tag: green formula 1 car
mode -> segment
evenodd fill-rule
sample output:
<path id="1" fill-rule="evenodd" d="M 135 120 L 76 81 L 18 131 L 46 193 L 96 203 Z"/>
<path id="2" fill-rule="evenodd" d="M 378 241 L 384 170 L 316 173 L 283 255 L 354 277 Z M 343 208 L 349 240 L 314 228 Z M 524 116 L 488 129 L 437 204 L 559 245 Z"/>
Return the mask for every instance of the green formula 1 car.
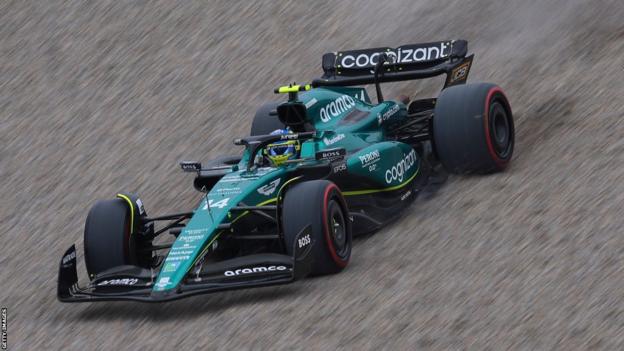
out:
<path id="1" fill-rule="evenodd" d="M 513 155 L 514 127 L 510 106 L 502 90 L 492 83 L 465 84 L 474 56 L 467 56 L 467 41 L 455 40 L 430 43 L 330 53 L 322 57 L 323 76 L 306 85 L 289 85 L 275 90 L 288 95 L 286 102 L 263 105 L 253 119 L 250 136 L 233 141 L 245 149 L 241 156 L 220 158 L 203 164 L 196 162 L 181 162 L 182 170 L 195 174 L 194 186 L 202 194 L 198 206 L 192 211 L 154 217 L 148 216 L 140 199 L 132 194 L 120 193 L 113 199 L 96 202 L 87 216 L 84 233 L 85 262 L 90 281 L 84 287 L 78 284 L 75 246 L 70 247 L 61 259 L 58 281 L 58 300 L 65 302 L 110 300 L 163 301 L 215 291 L 288 283 L 306 276 L 338 273 L 346 267 L 352 253 L 352 236 L 376 231 L 395 219 L 434 177 L 442 178 L 445 173 L 488 173 L 504 170 Z M 427 78 L 446 74 L 445 86 L 437 98 L 384 100 L 379 83 Z M 377 102 L 373 103 L 362 85 L 375 84 Z M 168 243 L 154 239 L 161 235 L 173 235 Z"/>

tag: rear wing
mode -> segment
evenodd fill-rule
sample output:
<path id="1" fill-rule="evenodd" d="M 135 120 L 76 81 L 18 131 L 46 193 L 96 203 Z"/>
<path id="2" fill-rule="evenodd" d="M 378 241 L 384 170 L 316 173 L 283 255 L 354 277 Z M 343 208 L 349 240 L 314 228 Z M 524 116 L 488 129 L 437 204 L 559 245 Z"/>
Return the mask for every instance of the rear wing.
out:
<path id="1" fill-rule="evenodd" d="M 388 47 L 336 52 L 323 55 L 322 65 L 324 73 L 322 77 L 313 81 L 311 86 L 347 86 L 371 84 L 375 84 L 374 69 L 381 55 L 386 54 L 387 60 L 377 79 L 379 83 L 421 79 L 428 78 L 444 74 L 448 75 L 444 87 L 466 83 L 474 54 L 467 57 L 467 40 L 452 40 L 419 44 L 405 45 L 395 48 Z"/>

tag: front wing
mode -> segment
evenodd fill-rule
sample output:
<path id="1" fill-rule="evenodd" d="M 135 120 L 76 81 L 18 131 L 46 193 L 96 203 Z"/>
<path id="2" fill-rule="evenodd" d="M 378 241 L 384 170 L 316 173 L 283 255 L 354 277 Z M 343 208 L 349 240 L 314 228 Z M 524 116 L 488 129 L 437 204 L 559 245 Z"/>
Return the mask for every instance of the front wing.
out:
<path id="1" fill-rule="evenodd" d="M 160 283 L 156 281 L 158 274 L 157 270 L 131 266 L 121 266 L 112 268 L 99 274 L 83 287 L 78 285 L 76 250 L 74 244 L 67 250 L 60 263 L 57 292 L 58 300 L 62 302 L 83 302 L 125 300 L 145 302 L 163 302 L 196 295 L 220 291 L 290 283 L 306 276 L 311 271 L 313 256 L 311 252 L 312 243 L 300 249 L 296 248 L 294 257 L 275 253 L 256 254 L 204 265 L 197 269 L 189 272 L 183 282 L 173 289 L 161 291 L 153 291 L 154 286 Z"/>

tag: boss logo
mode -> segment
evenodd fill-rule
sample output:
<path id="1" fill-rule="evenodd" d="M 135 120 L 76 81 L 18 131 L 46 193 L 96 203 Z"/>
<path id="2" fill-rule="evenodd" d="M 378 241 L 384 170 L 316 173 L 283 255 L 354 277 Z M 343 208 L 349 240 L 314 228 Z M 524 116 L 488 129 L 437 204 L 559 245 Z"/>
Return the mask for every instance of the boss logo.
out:
<path id="1" fill-rule="evenodd" d="M 310 234 L 306 234 L 306 235 L 298 239 L 298 248 L 301 248 L 310 244 L 311 242 Z"/>
<path id="2" fill-rule="evenodd" d="M 180 164 L 181 169 L 185 172 L 197 172 L 201 170 L 201 163 L 197 162 L 189 161 L 184 161 L 180 162 Z"/>
<path id="3" fill-rule="evenodd" d="M 70 261 L 76 258 L 76 253 L 77 252 L 73 251 L 71 253 L 63 257 L 62 262 L 63 265 L 67 264 Z"/>
<path id="4" fill-rule="evenodd" d="M 331 151 L 329 152 L 323 152 L 322 154 L 322 158 L 331 158 L 335 157 L 340 156 L 340 153 L 337 151 Z"/>
<path id="5" fill-rule="evenodd" d="M 339 159 L 343 158 L 346 154 L 346 150 L 343 148 L 333 148 L 335 149 L 326 150 L 318 152 L 315 155 L 316 160 L 332 160 Z"/>

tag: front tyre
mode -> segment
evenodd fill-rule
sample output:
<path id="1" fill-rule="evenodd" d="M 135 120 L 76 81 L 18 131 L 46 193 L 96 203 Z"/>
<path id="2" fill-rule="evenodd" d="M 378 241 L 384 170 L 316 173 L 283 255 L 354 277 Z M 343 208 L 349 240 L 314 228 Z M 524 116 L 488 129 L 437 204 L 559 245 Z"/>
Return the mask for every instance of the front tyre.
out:
<path id="1" fill-rule="evenodd" d="M 295 239 L 299 233 L 309 227 L 313 244 L 312 251 L 314 262 L 311 275 L 324 275 L 337 273 L 346 267 L 350 259 L 352 244 L 352 227 L 348 215 L 347 205 L 339 189 L 334 183 L 324 180 L 315 180 L 297 184 L 288 189 L 284 197 L 282 215 L 282 225 L 287 254 L 294 255 Z"/>
<path id="2" fill-rule="evenodd" d="M 458 173 L 491 173 L 504 170 L 510 161 L 513 153 L 515 137 L 513 117 L 509 103 L 501 88 L 493 84 L 487 83 L 452 86 L 442 91 L 436 102 L 433 120 L 433 139 L 436 153 L 442 164 L 449 172 Z"/>
<path id="3" fill-rule="evenodd" d="M 137 260 L 136 251 L 135 238 L 131 236 L 131 216 L 129 207 L 123 199 L 116 199 L 98 201 L 90 210 L 86 220 L 84 234 L 84 246 L 86 267 L 90 278 L 101 272 L 113 267 L 124 265 L 136 264 Z"/>

